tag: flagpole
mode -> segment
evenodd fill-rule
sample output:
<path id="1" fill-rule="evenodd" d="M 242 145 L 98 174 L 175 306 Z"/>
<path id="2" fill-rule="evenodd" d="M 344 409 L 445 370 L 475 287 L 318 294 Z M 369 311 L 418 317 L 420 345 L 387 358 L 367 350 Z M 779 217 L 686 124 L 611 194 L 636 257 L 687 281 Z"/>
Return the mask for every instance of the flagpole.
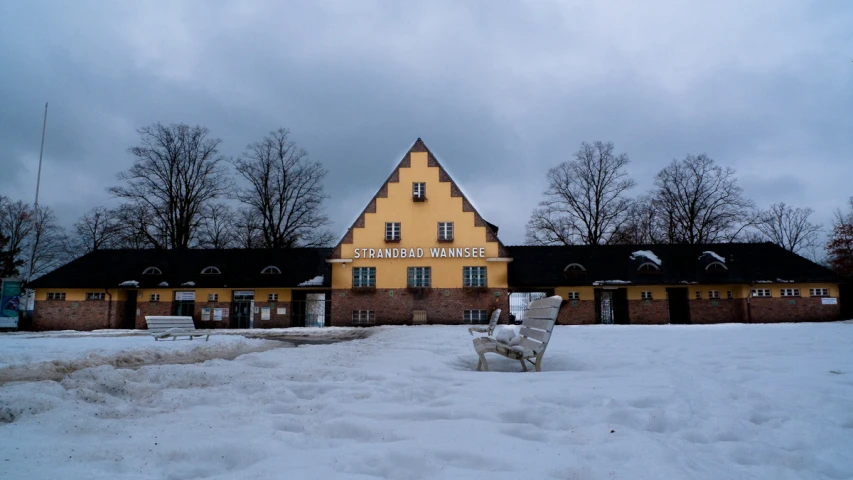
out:
<path id="1" fill-rule="evenodd" d="M 39 205 L 40 178 L 41 174 L 46 128 L 46 124 L 48 109 L 48 102 L 46 102 L 43 123 L 43 127 L 37 177 L 37 185 L 35 197 L 34 210 L 35 229 L 34 234 L 38 239 L 40 224 Z M 27 283 L 32 279 L 37 243 L 35 240 L 32 247 L 29 265 L 27 271 Z"/>

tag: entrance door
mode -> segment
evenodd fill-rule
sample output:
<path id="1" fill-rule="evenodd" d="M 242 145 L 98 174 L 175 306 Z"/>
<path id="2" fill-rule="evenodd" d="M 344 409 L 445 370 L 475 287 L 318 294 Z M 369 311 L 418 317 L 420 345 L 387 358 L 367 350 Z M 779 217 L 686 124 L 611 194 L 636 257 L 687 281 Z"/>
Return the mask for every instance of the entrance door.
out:
<path id="1" fill-rule="evenodd" d="M 325 293 L 310 293 L 306 295 L 305 320 L 305 327 L 325 327 L 326 308 Z"/>
<path id="2" fill-rule="evenodd" d="M 670 322 L 672 324 L 691 324 L 688 295 L 688 288 L 666 288 L 667 292 Z"/>
<path id="3" fill-rule="evenodd" d="M 630 324 L 629 320 L 627 294 L 627 289 L 623 288 L 617 289 L 595 289 L 594 293 L 597 322 L 603 324 Z"/>
<path id="4" fill-rule="evenodd" d="M 603 324 L 614 324 L 613 298 L 613 290 L 596 290 L 596 310 L 598 323 Z"/>
<path id="5" fill-rule="evenodd" d="M 136 329 L 137 290 L 130 290 L 125 293 L 127 293 L 127 299 L 125 303 L 124 322 L 123 328 L 128 329 Z"/>
<path id="6" fill-rule="evenodd" d="M 233 293 L 232 306 L 232 316 L 233 320 L 232 327 L 240 329 L 252 328 L 254 295 L 254 291 L 236 291 Z"/>

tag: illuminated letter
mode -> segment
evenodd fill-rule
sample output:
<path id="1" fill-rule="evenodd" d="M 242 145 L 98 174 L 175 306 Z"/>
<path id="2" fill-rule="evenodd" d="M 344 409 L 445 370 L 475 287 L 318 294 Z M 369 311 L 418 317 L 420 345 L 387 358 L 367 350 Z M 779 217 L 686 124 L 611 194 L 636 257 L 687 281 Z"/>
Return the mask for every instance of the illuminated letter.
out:
<path id="1" fill-rule="evenodd" d="M 415 252 L 413 248 L 412 247 L 409 251 L 409 258 L 415 258 Z"/>
<path id="2" fill-rule="evenodd" d="M 472 251 L 472 258 L 477 258 L 478 256 L 478 249 L 475 247 L 471 249 Z"/>
<path id="3" fill-rule="evenodd" d="M 383 249 L 377 249 L 377 253 L 376 258 L 383 258 Z"/>
<path id="4" fill-rule="evenodd" d="M 480 247 L 479 252 L 480 250 L 480 256 L 481 258 L 485 258 L 485 247 Z"/>
<path id="5" fill-rule="evenodd" d="M 458 258 L 462 258 L 463 256 L 463 250 L 461 247 L 455 249 L 456 251 L 455 256 Z"/>
<path id="6" fill-rule="evenodd" d="M 384 257 L 387 258 L 391 258 L 392 256 L 392 252 L 390 248 L 386 248 L 385 250 Z"/>
<path id="7" fill-rule="evenodd" d="M 445 248 L 441 248 L 441 253 L 440 257 L 442 258 L 446 258 L 447 257 L 447 253 Z"/>
<path id="8" fill-rule="evenodd" d="M 397 248 L 393 248 L 392 253 L 392 258 L 398 258 L 399 256 L 399 249 Z"/>
<path id="9" fill-rule="evenodd" d="M 407 256 L 407 252 L 405 248 L 401 249 L 400 250 L 400 258 L 406 258 Z"/>

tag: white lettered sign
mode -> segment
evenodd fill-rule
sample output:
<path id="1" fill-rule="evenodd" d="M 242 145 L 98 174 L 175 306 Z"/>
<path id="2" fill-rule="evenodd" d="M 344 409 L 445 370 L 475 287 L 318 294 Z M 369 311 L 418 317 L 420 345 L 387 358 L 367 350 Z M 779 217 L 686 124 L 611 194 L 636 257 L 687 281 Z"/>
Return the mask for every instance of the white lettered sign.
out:
<path id="1" fill-rule="evenodd" d="M 195 292 L 175 292 L 175 300 L 178 301 L 194 301 L 195 299 Z"/>
<path id="2" fill-rule="evenodd" d="M 353 256 L 356 259 L 385 259 L 428 258 L 485 258 L 485 247 L 433 247 L 429 248 L 355 248 Z"/>
<path id="3" fill-rule="evenodd" d="M 827 305 L 836 305 L 837 303 L 837 298 L 822 298 L 822 304 Z"/>

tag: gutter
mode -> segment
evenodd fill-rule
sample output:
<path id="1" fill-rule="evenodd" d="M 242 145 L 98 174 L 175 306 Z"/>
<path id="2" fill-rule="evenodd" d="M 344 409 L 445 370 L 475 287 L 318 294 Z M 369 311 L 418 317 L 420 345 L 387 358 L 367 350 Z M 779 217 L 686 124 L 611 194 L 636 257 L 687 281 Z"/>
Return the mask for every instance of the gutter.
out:
<path id="1" fill-rule="evenodd" d="M 105 288 L 105 294 L 110 297 L 107 303 L 108 307 L 107 308 L 107 329 L 110 329 L 111 323 L 111 311 L 112 295 L 109 291 L 109 288 Z"/>

